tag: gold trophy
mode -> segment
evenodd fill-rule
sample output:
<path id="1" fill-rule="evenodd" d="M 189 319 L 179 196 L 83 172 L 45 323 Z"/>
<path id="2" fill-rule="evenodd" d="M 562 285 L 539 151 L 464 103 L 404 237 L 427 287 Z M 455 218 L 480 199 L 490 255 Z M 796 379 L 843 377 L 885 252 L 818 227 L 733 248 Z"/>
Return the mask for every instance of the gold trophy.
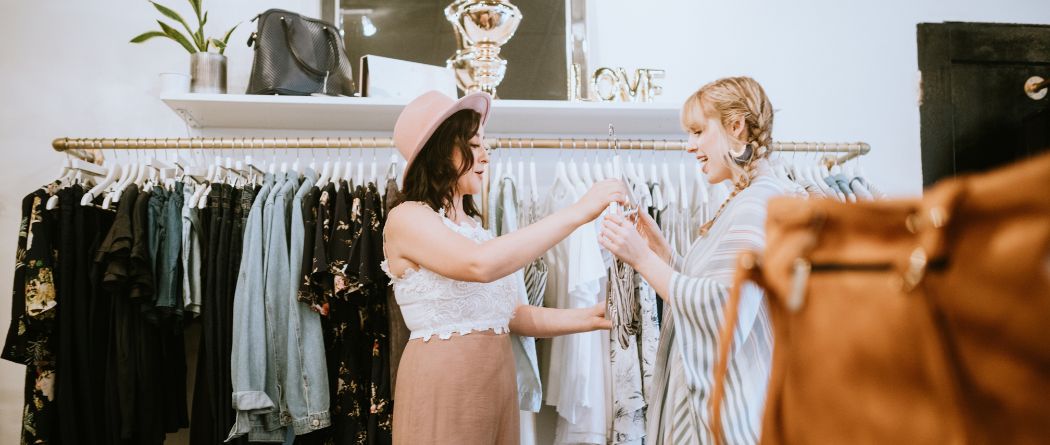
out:
<path id="1" fill-rule="evenodd" d="M 446 18 L 452 23 L 457 42 L 457 52 L 446 63 L 455 71 L 458 85 L 466 92 L 484 91 L 496 97 L 496 88 L 502 81 L 506 71 L 506 60 L 499 57 L 500 48 L 513 36 L 522 19 L 522 15 L 519 9 L 507 1 L 493 0 L 456 0 L 445 9 Z"/>

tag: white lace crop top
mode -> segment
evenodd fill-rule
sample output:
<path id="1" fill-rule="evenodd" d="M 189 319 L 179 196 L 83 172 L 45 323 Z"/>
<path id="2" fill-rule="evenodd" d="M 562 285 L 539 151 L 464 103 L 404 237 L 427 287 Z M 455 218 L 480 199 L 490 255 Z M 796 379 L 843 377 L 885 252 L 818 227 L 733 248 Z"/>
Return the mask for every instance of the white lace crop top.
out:
<path id="1" fill-rule="evenodd" d="M 455 333 L 465 335 L 475 331 L 493 330 L 497 333 L 509 333 L 509 323 L 517 306 L 527 300 L 521 271 L 489 283 L 457 281 L 440 275 L 424 268 L 406 270 L 402 277 L 394 277 L 385 260 L 380 266 L 391 278 L 396 300 L 402 312 L 406 325 L 411 331 L 410 339 L 420 338 L 428 341 L 435 335 L 442 339 L 448 339 Z M 438 213 L 445 224 L 452 230 L 480 244 L 493 238 L 490 232 L 479 225 L 474 227 L 457 224 L 448 219 L 443 210 Z"/>

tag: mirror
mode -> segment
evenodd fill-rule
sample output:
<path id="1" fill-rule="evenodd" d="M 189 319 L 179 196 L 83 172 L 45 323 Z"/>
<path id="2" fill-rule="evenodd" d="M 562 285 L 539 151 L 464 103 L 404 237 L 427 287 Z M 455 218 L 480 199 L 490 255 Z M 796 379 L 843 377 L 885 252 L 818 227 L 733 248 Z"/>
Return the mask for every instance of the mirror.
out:
<path id="1" fill-rule="evenodd" d="M 348 55 L 353 66 L 355 81 L 360 79 L 360 57 L 370 54 L 445 67 L 446 61 L 456 53 L 457 45 L 451 23 L 446 19 L 444 10 L 453 0 L 417 0 L 321 0 L 322 18 L 340 27 Z M 586 32 L 584 6 L 588 0 L 541 1 L 537 0 L 511 0 L 521 12 L 522 19 L 515 34 L 500 50 L 500 57 L 507 61 L 506 75 L 497 89 L 499 99 L 566 100 L 572 63 L 581 64 L 586 70 Z"/>

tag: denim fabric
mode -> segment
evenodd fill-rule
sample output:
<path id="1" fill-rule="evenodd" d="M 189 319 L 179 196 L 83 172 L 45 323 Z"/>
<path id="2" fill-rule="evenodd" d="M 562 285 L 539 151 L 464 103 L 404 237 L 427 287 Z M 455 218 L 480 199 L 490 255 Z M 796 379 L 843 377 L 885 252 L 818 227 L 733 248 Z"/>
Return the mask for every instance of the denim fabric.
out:
<path id="1" fill-rule="evenodd" d="M 232 404 L 236 412 L 236 419 L 227 441 L 251 432 L 254 424 L 259 425 L 260 419 L 252 416 L 273 411 L 276 404 L 266 391 L 268 352 L 265 332 L 267 324 L 263 302 L 265 277 L 264 216 L 268 216 L 266 204 L 274 186 L 273 175 L 266 175 L 263 186 L 258 193 L 249 213 L 249 217 L 245 230 L 241 266 L 239 270 L 234 304 L 233 337 L 231 360 L 231 370 L 233 389 Z"/>
<path id="2" fill-rule="evenodd" d="M 159 257 L 155 276 L 158 277 L 156 306 L 181 317 L 183 307 L 179 293 L 179 287 L 182 279 L 180 262 L 182 225 L 181 212 L 183 204 L 183 183 L 176 183 L 174 190 L 168 193 L 162 216 L 164 234 L 161 240 L 158 253 Z"/>
<path id="3" fill-rule="evenodd" d="M 305 179 L 299 187 L 291 206 L 289 276 L 286 300 L 288 306 L 287 343 L 287 356 L 285 372 L 284 396 L 294 433 L 299 436 L 331 425 L 329 410 L 330 404 L 323 335 L 319 314 L 311 309 L 309 304 L 298 301 L 299 282 L 295 279 L 302 269 L 305 230 L 302 204 L 303 198 L 310 190 L 317 179 L 315 171 L 307 169 Z"/>
<path id="4" fill-rule="evenodd" d="M 192 196 L 196 190 L 197 186 L 191 183 L 183 186 L 183 206 L 181 210 L 182 222 L 182 253 L 181 257 L 183 274 L 182 281 L 182 301 L 185 312 L 200 315 L 201 299 L 201 265 L 200 226 L 199 209 L 188 206 Z"/>
<path id="5" fill-rule="evenodd" d="M 262 428 L 254 428 L 249 435 L 249 441 L 270 441 L 276 439 L 283 441 L 284 435 L 283 426 L 292 423 L 288 413 L 287 400 L 284 394 L 285 364 L 288 359 L 287 352 L 287 327 L 289 314 L 288 310 L 287 295 L 291 280 L 289 273 L 289 254 L 288 235 L 290 223 L 290 215 L 288 211 L 298 182 L 292 175 L 285 175 L 279 182 L 280 187 L 275 187 L 265 213 L 269 214 L 269 228 L 265 259 L 265 281 L 263 294 L 265 314 L 265 336 L 267 357 L 266 364 L 266 392 L 272 400 L 277 403 L 278 409 L 270 412 L 265 416 Z"/>

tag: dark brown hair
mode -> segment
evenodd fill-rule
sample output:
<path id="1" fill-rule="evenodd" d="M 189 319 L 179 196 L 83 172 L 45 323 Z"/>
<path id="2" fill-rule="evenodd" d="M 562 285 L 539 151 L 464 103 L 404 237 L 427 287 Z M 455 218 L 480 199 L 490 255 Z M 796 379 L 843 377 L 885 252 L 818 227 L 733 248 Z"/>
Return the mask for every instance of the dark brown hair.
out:
<path id="1" fill-rule="evenodd" d="M 425 203 L 435 210 L 442 209 L 451 210 L 456 186 L 459 178 L 473 168 L 474 159 L 469 140 L 477 134 L 480 128 L 481 114 L 473 110 L 462 110 L 453 114 L 440 125 L 426 142 L 405 173 L 402 195 L 398 203 L 410 201 L 417 201 Z M 481 217 L 471 195 L 464 195 L 462 205 L 464 212 L 470 217 Z M 453 150 L 458 150 L 464 163 L 457 167 L 453 159 Z"/>

